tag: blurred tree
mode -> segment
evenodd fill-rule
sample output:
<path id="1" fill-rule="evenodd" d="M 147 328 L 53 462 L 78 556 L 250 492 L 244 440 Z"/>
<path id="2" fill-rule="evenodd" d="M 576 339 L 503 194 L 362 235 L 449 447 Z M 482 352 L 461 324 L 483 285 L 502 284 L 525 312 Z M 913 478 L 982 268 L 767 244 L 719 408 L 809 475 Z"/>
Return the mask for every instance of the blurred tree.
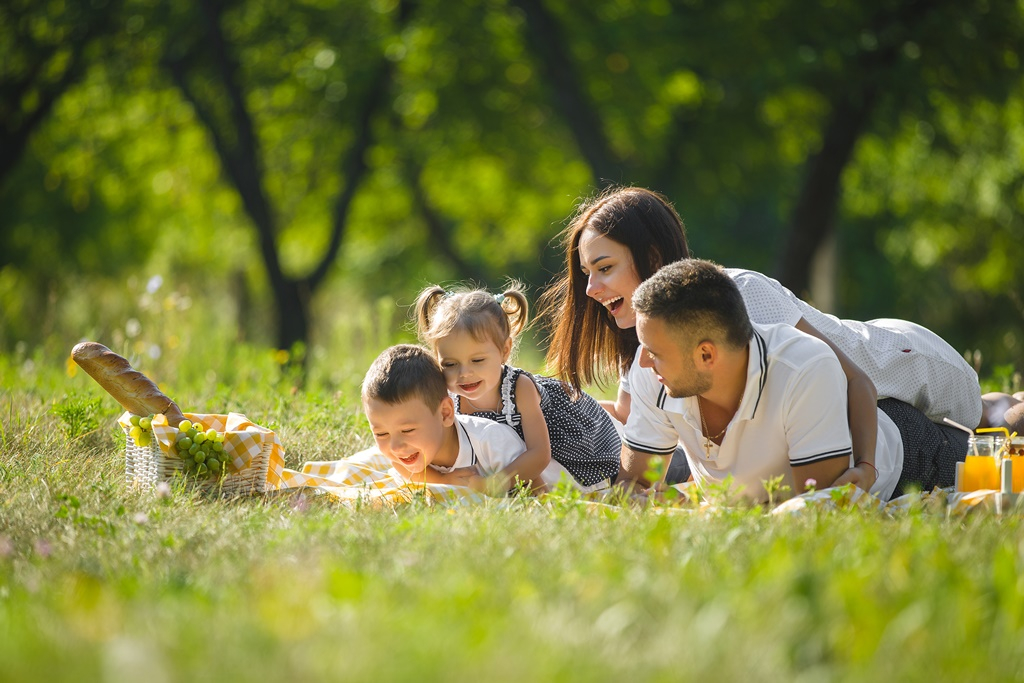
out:
<path id="1" fill-rule="evenodd" d="M 40 3 L 29 0 L 12 0 L 0 6 L 0 187 L 20 159 L 31 136 L 48 117 L 58 99 L 83 77 L 90 58 L 97 59 L 96 51 L 102 47 L 102 41 L 118 28 L 118 0 L 92 3 Z"/>
<path id="2" fill-rule="evenodd" d="M 180 293 L 209 294 L 217 306 L 232 281 L 254 289 L 253 310 L 231 317 L 229 307 L 209 312 L 216 321 L 251 320 L 251 332 L 274 329 L 274 345 L 287 348 L 331 328 L 329 319 L 349 314 L 354 296 L 397 298 L 404 305 L 424 283 L 468 278 L 495 288 L 508 274 L 541 285 L 562 265 L 553 238 L 579 197 L 607 183 L 637 183 L 663 191 L 677 202 L 696 254 L 773 273 L 803 294 L 810 266 L 823 243 L 839 245 L 837 314 L 913 317 L 973 346 L 981 336 L 1003 358 L 1022 317 L 1012 296 L 1013 246 L 1021 231 L 1024 127 L 1018 54 L 1023 33 L 1020 3 L 885 0 L 881 2 L 770 0 L 596 0 L 583 6 L 564 0 L 303 0 L 131 0 L 33 5 L 19 0 L 1 6 L 0 81 L 7 90 L 38 93 L 0 101 L 1 153 L 22 149 L 0 184 L 0 302 L 7 325 L 0 325 L 0 344 L 51 329 L 35 321 L 64 315 L 73 331 L 86 319 L 83 308 L 100 307 L 123 325 L 125 273 L 141 283 L 162 272 Z M 114 297 L 85 297 L 83 281 L 116 273 Z M 314 315 L 329 321 L 311 331 Z"/>
<path id="3" fill-rule="evenodd" d="M 930 102 L 938 95 L 966 105 L 977 99 L 1001 102 L 1020 77 L 1014 56 L 1024 36 L 1021 7 L 1015 3 L 903 0 L 864 4 L 853 0 L 823 4 L 781 0 L 704 2 L 697 0 L 676 5 L 608 0 L 583 13 L 575 4 L 553 0 L 511 0 L 526 18 L 527 34 L 554 103 L 599 185 L 635 181 L 700 204 L 689 184 L 704 185 L 719 199 L 729 195 L 752 208 L 775 204 L 780 245 L 774 270 L 778 278 L 797 293 L 807 293 L 813 259 L 833 230 L 842 201 L 842 176 L 854 157 L 857 143 L 868 130 L 889 130 L 908 115 L 928 119 L 934 112 Z M 752 212 L 744 208 L 730 213 L 744 221 Z M 743 190 L 731 190 L 742 176 Z M 735 225 L 724 234 L 735 237 Z M 688 203 L 680 210 L 688 218 Z"/>
<path id="4" fill-rule="evenodd" d="M 328 245 L 318 263 L 304 276 L 289 276 L 282 267 L 278 243 L 280 217 L 267 190 L 266 163 L 252 104 L 261 88 L 274 88 L 275 84 L 274 64 L 263 63 L 258 66 L 271 67 L 269 76 L 250 65 L 250 71 L 243 70 L 235 53 L 247 48 L 263 50 L 262 60 L 275 50 L 270 47 L 277 18 L 300 32 L 301 43 L 308 40 L 306 33 L 317 20 L 336 27 L 343 19 L 368 20 L 356 12 L 343 18 L 337 12 L 327 13 L 308 7 L 312 21 L 303 25 L 292 16 L 282 16 L 286 6 L 269 4 L 265 6 L 237 3 L 233 41 L 225 12 L 232 8 L 217 0 L 201 0 L 195 9 L 199 16 L 185 12 L 169 38 L 162 61 L 208 131 L 224 171 L 239 194 L 243 206 L 259 235 L 258 245 L 269 279 L 276 309 L 278 349 L 291 349 L 296 343 L 307 344 L 309 336 L 311 297 L 323 282 L 341 247 L 352 201 L 367 172 L 365 155 L 372 143 L 374 118 L 378 115 L 391 88 L 393 61 L 373 45 L 363 55 L 364 67 L 350 66 L 362 86 L 358 101 L 351 107 L 352 130 L 348 148 L 338 161 L 342 185 L 336 192 Z M 327 45 L 313 59 L 313 68 L 323 71 L 334 65 L 335 53 Z M 411 2 L 398 2 L 395 31 L 400 32 L 410 17 Z M 293 54 L 298 45 L 288 46 L 291 37 L 286 34 L 284 52 Z M 306 77 L 319 80 L 316 70 Z"/>

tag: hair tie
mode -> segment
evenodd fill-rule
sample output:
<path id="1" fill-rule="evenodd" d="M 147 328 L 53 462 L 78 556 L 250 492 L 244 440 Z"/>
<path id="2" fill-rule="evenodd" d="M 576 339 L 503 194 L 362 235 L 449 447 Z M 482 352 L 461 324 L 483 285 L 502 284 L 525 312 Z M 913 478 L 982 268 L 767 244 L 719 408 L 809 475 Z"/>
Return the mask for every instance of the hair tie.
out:
<path id="1" fill-rule="evenodd" d="M 501 294 L 496 294 L 495 293 L 494 298 L 496 302 L 499 306 L 503 304 L 504 299 L 505 301 L 505 296 L 502 292 Z"/>

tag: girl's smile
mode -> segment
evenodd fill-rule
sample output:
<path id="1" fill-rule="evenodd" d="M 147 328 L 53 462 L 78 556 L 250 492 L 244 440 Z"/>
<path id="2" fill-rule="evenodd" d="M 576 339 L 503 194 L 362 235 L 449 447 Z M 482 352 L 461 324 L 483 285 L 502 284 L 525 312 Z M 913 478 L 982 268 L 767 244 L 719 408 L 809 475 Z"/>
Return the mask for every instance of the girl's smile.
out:
<path id="1" fill-rule="evenodd" d="M 435 348 L 449 391 L 471 401 L 473 413 L 483 410 L 497 411 L 500 406 L 500 384 L 503 366 L 511 349 L 511 339 L 501 348 L 490 338 L 479 340 L 466 331 L 457 331 L 435 341 Z"/>

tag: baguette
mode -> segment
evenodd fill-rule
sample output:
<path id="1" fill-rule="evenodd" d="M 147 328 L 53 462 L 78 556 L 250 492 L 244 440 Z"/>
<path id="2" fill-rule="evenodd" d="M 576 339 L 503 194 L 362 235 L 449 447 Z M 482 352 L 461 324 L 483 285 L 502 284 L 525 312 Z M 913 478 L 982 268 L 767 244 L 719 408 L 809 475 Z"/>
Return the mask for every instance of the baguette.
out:
<path id="1" fill-rule="evenodd" d="M 176 426 L 185 418 L 176 404 L 158 389 L 155 383 L 143 374 L 134 369 L 127 360 L 99 343 L 91 342 L 81 342 L 74 347 L 71 354 L 74 361 L 116 399 L 119 404 L 129 412 L 135 415 L 145 416 L 153 414 L 165 414 L 169 424 Z"/>

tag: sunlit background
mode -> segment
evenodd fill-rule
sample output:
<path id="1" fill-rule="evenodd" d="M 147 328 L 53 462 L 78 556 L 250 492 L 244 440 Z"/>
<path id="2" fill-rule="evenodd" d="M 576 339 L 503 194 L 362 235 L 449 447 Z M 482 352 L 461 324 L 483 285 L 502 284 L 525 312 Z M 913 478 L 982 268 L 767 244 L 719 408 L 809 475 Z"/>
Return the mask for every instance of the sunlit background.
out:
<path id="1" fill-rule="evenodd" d="M 0 351 L 28 364 L 62 358 L 76 341 L 89 337 L 130 355 L 153 373 L 213 373 L 210 382 L 240 381 L 237 355 L 242 347 L 262 348 L 283 366 L 300 361 L 311 382 L 338 383 L 388 343 L 409 337 L 407 307 L 424 284 L 470 279 L 495 288 L 511 275 L 528 283 L 533 300 L 563 265 L 557 239 L 578 201 L 611 183 L 641 185 L 666 193 L 684 218 L 695 255 L 768 273 L 829 312 L 848 318 L 905 317 L 930 326 L 971 357 L 984 377 L 1007 389 L 1024 363 L 1024 303 L 1019 286 L 1024 202 L 1024 11 L 1020 2 L 952 1 L 931 3 L 780 0 L 632 0 L 292 1 L 11 0 L 0 9 Z M 545 334 L 537 327 L 523 345 L 523 365 L 540 370 Z M 215 361 L 191 369 L 188 356 L 213 351 Z"/>

